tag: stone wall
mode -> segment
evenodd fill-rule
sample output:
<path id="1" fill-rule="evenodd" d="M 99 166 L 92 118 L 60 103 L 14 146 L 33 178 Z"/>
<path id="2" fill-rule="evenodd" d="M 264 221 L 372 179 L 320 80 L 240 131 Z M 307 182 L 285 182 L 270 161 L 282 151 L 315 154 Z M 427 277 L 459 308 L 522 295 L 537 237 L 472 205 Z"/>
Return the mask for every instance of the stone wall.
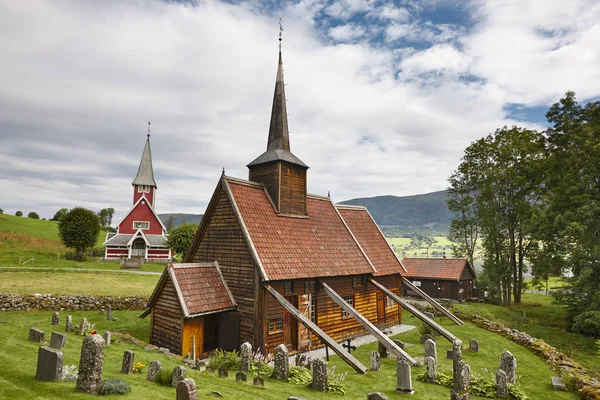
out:
<path id="1" fill-rule="evenodd" d="M 148 297 L 129 296 L 125 297 L 119 296 L 70 296 L 66 295 L 62 296 L 55 296 L 48 294 L 38 294 L 22 295 L 0 292 L 0 311 L 35 310 L 50 310 L 54 311 L 69 310 L 93 310 L 106 308 L 110 303 L 112 310 L 144 310 L 148 302 Z"/>

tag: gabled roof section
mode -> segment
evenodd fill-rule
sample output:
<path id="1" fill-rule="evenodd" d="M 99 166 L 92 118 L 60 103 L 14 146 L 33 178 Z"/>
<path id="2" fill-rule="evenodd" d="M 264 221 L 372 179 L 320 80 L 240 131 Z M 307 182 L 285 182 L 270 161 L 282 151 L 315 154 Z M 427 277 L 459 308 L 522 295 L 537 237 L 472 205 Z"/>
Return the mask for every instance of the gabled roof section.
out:
<path id="1" fill-rule="evenodd" d="M 143 151 L 141 160 L 139 165 L 137 174 L 132 183 L 132 185 L 143 185 L 152 186 L 156 188 L 158 187 L 154 179 L 152 161 L 150 143 L 150 139 L 149 134 Z"/>
<path id="2" fill-rule="evenodd" d="M 165 269 L 148 303 L 148 310 L 154 305 L 166 281 L 171 280 L 177 294 L 180 307 L 185 319 L 234 309 L 237 305 L 223 277 L 217 262 L 213 263 L 199 263 L 169 264 Z M 142 316 L 148 315 L 145 311 Z"/>
<path id="3" fill-rule="evenodd" d="M 465 268 L 469 269 L 475 278 L 475 272 L 466 258 L 403 258 L 402 263 L 408 272 L 404 276 L 408 278 L 422 278 L 429 279 L 452 280 L 459 281 L 462 274 Z"/>
<path id="4" fill-rule="evenodd" d="M 248 167 L 278 160 L 285 161 L 305 168 L 309 167 L 291 153 L 289 135 L 285 93 L 285 87 L 283 75 L 282 55 L 280 51 L 273 101 L 268 140 L 267 147 L 267 151 L 249 164 Z"/>
<path id="5" fill-rule="evenodd" d="M 152 212 L 156 219 L 160 224 L 163 230 L 163 233 L 168 231 L 167 230 L 165 226 L 156 212 L 153 207 L 151 207 L 145 193 L 142 194 L 142 195 L 130 209 L 123 217 L 117 226 L 119 227 L 124 220 L 135 210 L 142 201 L 143 201 L 147 202 L 145 204 Z"/>
<path id="6" fill-rule="evenodd" d="M 246 229 L 247 241 L 256 253 L 265 280 L 280 280 L 368 274 L 376 271 L 346 225 L 329 198 L 307 195 L 307 210 L 308 218 L 278 216 L 272 205 L 263 185 L 231 178 L 225 177 L 226 186 L 231 194 L 233 205 Z"/>
<path id="7" fill-rule="evenodd" d="M 336 205 L 336 207 L 361 247 L 377 271 L 374 275 L 379 276 L 398 274 L 402 274 L 405 272 L 404 268 L 370 214 L 365 207 Z"/>

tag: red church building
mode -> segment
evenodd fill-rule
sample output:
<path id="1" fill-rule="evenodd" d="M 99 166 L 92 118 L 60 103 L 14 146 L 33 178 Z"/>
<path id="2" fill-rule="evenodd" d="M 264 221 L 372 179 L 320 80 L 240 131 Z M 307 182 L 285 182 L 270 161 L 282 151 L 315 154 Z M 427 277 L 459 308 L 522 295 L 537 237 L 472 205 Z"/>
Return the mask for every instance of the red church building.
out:
<path id="1" fill-rule="evenodd" d="M 108 232 L 105 243 L 105 260 L 111 260 L 126 259 L 140 261 L 171 261 L 172 257 L 171 252 L 166 246 L 167 230 L 156 213 L 154 208 L 157 185 L 154 179 L 150 143 L 149 133 L 136 176 L 132 183 L 133 189 L 133 206 L 125 215 L 119 224 L 116 233 Z"/>

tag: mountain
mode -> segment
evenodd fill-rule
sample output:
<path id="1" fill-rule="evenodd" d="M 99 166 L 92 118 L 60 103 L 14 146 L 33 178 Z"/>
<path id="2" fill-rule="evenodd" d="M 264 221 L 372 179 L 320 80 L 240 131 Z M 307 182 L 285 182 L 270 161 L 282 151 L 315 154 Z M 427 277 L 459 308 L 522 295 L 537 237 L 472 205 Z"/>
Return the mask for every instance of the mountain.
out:
<path id="1" fill-rule="evenodd" d="M 158 215 L 164 225 L 168 228 L 168 223 L 171 216 L 173 219 L 173 224 L 171 228 L 174 228 L 180 225 L 184 222 L 188 223 L 192 223 L 198 225 L 200 222 L 203 216 L 202 214 L 195 214 L 173 213 L 166 213 L 164 214 L 160 214 Z"/>
<path id="2" fill-rule="evenodd" d="M 385 231 L 397 231 L 406 233 L 423 231 L 447 233 L 454 215 L 448 208 L 446 202 L 448 191 L 444 190 L 430 193 L 403 197 L 391 196 L 379 196 L 367 198 L 357 198 L 341 202 L 341 204 L 362 206 L 366 204 L 367 208 L 377 223 Z"/>

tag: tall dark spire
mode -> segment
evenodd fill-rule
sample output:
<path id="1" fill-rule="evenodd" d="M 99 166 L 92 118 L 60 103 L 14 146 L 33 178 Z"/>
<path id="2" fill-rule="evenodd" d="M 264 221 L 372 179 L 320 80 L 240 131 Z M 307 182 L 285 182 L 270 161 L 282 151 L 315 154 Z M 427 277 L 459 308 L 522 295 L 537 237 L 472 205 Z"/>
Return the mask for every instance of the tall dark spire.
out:
<path id="1" fill-rule="evenodd" d="M 290 145 L 289 138 L 287 114 L 284 83 L 282 61 L 282 54 L 280 49 L 279 54 L 279 59 L 276 79 L 270 123 L 267 150 L 283 150 L 290 151 Z"/>

